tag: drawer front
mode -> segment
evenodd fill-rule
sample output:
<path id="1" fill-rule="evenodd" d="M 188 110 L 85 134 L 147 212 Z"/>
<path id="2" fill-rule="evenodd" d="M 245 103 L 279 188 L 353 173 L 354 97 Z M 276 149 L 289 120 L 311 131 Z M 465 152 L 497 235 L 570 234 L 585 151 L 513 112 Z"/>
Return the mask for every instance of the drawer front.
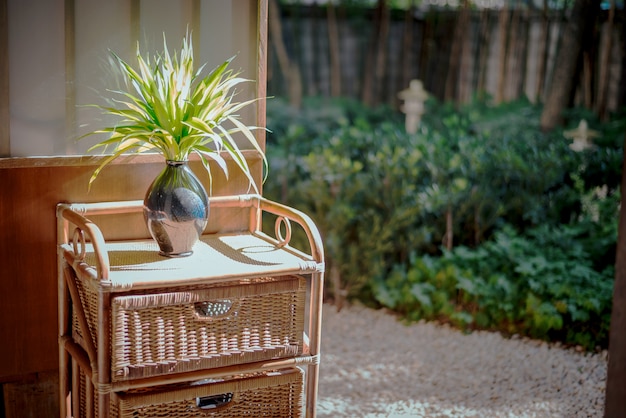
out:
<path id="1" fill-rule="evenodd" d="M 232 365 L 300 355 L 303 349 L 304 315 L 306 284 L 304 279 L 297 275 L 275 278 L 268 278 L 258 282 L 243 282 L 227 286 L 199 287 L 191 290 L 161 291 L 155 293 L 112 297 L 111 304 L 111 363 L 113 381 L 132 379 Z"/>
<path id="2" fill-rule="evenodd" d="M 168 417 L 173 418 L 210 416 L 219 418 L 248 416 L 253 417 L 277 417 L 286 418 L 303 416 L 303 373 L 298 367 L 245 377 L 212 382 L 197 382 L 150 389 L 137 393 L 130 392 L 112 395 L 110 417 L 128 418 L 149 417 Z"/>

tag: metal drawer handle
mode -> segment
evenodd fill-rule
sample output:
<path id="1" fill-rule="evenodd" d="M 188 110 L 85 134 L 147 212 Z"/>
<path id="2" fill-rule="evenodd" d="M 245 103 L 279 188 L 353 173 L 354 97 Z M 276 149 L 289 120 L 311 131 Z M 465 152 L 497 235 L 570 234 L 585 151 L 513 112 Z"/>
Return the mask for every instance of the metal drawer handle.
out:
<path id="1" fill-rule="evenodd" d="M 212 319 L 222 317 L 228 315 L 233 309 L 234 303 L 230 300 L 220 300 L 216 301 L 211 301 L 197 302 L 194 304 L 196 315 L 201 319 Z"/>
<path id="2" fill-rule="evenodd" d="M 225 406 L 232 402 L 234 394 L 232 393 L 227 393 L 216 395 L 196 398 L 196 407 L 203 411 L 209 411 L 217 409 Z"/>

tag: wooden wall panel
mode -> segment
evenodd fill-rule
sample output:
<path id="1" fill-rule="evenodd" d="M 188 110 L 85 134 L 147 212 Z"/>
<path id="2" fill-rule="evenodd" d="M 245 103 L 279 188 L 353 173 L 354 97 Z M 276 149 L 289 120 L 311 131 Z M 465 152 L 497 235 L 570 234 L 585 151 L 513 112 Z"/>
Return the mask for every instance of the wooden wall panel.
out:
<path id="1" fill-rule="evenodd" d="M 160 156 L 142 155 L 124 157 L 103 170 L 91 189 L 87 188 L 88 181 L 100 158 L 94 157 L 23 158 L 0 159 L 0 342 L 0 382 L 8 381 L 38 372 L 58 369 L 57 328 L 57 312 L 56 205 L 60 202 L 89 202 L 142 199 L 149 185 L 165 164 Z M 132 224 L 116 219 L 105 224 L 105 239 L 148 237 L 148 233 L 141 219 Z M 229 183 L 215 169 L 213 196 L 246 193 L 248 189 L 246 179 L 232 166 Z M 226 213 L 213 210 L 207 231 L 231 231 L 244 229 L 248 220 L 244 213 Z M 192 167 L 206 186 L 209 180 L 199 161 L 192 161 Z M 255 172 L 259 173 L 263 163 L 251 153 L 246 154 Z"/>
<path id="2" fill-rule="evenodd" d="M 44 373 L 38 374 L 29 380 L 17 383 L 11 383 L 3 385 L 3 393 L 5 401 L 4 418 L 33 418 L 54 417 L 59 416 L 59 384 L 58 373 L 53 372 Z"/>

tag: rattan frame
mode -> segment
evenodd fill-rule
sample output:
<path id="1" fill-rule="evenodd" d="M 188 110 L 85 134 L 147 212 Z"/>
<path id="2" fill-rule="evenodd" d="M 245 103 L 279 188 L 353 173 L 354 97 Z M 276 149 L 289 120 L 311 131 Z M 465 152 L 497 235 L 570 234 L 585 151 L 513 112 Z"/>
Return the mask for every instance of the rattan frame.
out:
<path id="1" fill-rule="evenodd" d="M 110 395 L 126 391 L 222 376 L 229 376 L 271 370 L 299 365 L 306 368 L 306 401 L 305 413 L 307 417 L 315 417 L 318 383 L 321 327 L 321 315 L 324 263 L 323 246 L 319 232 L 310 218 L 297 210 L 268 200 L 258 195 L 240 195 L 210 198 L 211 208 L 247 210 L 249 214 L 248 230 L 235 234 L 207 236 L 207 248 L 213 248 L 217 238 L 221 244 L 229 240 L 251 239 L 272 247 L 272 255 L 281 257 L 278 263 L 235 263 L 235 269 L 222 271 L 185 276 L 184 271 L 176 277 L 151 277 L 128 281 L 124 272 L 116 271 L 115 254 L 109 251 L 113 243 L 106 241 L 101 230 L 89 217 L 102 215 L 109 216 L 142 212 L 142 201 L 114 202 L 82 204 L 59 204 L 57 208 L 59 231 L 59 320 L 60 352 L 59 363 L 60 375 L 61 417 L 66 417 L 76 397 L 70 397 L 72 381 L 77 381 L 76 366 L 89 373 L 89 381 L 98 397 L 98 416 L 103 418 L 109 415 Z M 190 371 L 179 370 L 175 373 L 116 381 L 111 374 L 111 324 L 112 296 L 130 292 L 143 292 L 161 288 L 178 289 L 210 284 L 236 284 L 242 281 L 290 275 L 310 275 L 310 297 L 307 308 L 309 324 L 301 352 L 281 358 L 235 364 Z M 93 287 L 94 299 L 91 318 L 81 309 L 71 309 L 81 300 L 79 290 L 71 284 L 78 281 Z M 310 247 L 307 253 L 290 246 L 291 222 L 299 224 L 306 234 Z M 263 212 L 276 216 L 276 236 L 272 238 L 260 230 Z M 80 342 L 73 338 L 72 330 L 77 325 L 84 330 L 95 329 L 95 338 L 83 338 Z M 98 326 L 88 325 L 95 320 Z"/>

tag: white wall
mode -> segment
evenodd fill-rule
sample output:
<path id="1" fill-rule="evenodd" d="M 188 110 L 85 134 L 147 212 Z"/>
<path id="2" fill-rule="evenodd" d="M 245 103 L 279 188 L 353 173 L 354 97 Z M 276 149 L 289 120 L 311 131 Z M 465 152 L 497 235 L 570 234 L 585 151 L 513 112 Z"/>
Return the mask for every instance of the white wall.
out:
<path id="1" fill-rule="evenodd" d="M 10 129 L 11 154 L 15 156 L 32 155 L 44 155 L 62 153 L 64 147 L 58 140 L 64 136 L 65 128 L 65 72 L 64 51 L 63 0 L 42 1 L 38 0 L 8 0 L 9 75 Z"/>
<path id="2" fill-rule="evenodd" d="M 162 49 L 164 32 L 171 52 L 179 49 L 187 28 L 194 32 L 197 65 L 207 63 L 206 69 L 210 70 L 231 56 L 238 55 L 232 68 L 244 70 L 242 76 L 257 80 L 257 0 L 8 0 L 10 133 L 11 156 L 32 156 L 84 154 L 98 138 L 89 138 L 76 142 L 77 137 L 102 125 L 103 117 L 98 110 L 85 106 L 91 104 L 104 104 L 111 95 L 106 89 L 114 89 L 121 83 L 110 65 L 110 49 L 132 63 L 138 40 L 143 53 Z M 243 96 L 254 97 L 257 85 L 250 82 Z M 245 116 L 247 123 L 254 124 L 256 116 L 252 108 Z"/>

